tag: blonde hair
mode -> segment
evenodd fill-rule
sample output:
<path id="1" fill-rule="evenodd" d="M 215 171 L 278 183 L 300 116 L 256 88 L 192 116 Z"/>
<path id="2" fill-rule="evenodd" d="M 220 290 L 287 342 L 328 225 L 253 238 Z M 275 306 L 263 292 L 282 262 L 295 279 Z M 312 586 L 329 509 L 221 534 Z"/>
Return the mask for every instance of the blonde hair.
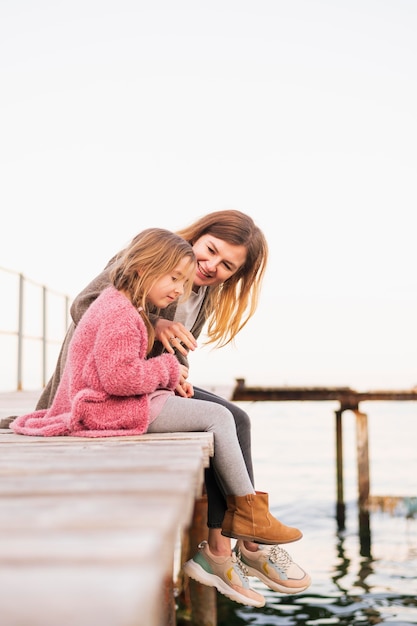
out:
<path id="1" fill-rule="evenodd" d="M 148 305 L 146 300 L 150 290 L 157 279 L 173 271 L 184 258 L 190 259 L 186 270 L 190 278 L 186 283 L 181 301 L 187 299 L 191 292 L 193 284 L 192 280 L 196 265 L 196 259 L 191 245 L 179 235 L 164 229 L 156 228 L 149 228 L 136 235 L 129 245 L 116 256 L 110 279 L 115 288 L 128 294 L 134 306 L 140 309 L 148 331 L 148 354 L 152 347 L 155 339 L 154 329 L 148 318 Z"/>
<path id="2" fill-rule="evenodd" d="M 214 287 L 210 287 L 205 306 L 205 311 L 207 322 L 207 344 L 214 343 L 219 347 L 224 346 L 233 341 L 237 334 L 246 324 L 255 312 L 257 307 L 262 283 L 268 258 L 268 247 L 266 239 L 261 230 L 256 225 L 251 217 L 237 210 L 222 210 L 205 215 L 189 226 L 175 232 L 193 245 L 203 235 L 210 234 L 214 237 L 221 239 L 232 245 L 245 246 L 247 253 L 245 263 L 228 279 L 224 283 Z"/>

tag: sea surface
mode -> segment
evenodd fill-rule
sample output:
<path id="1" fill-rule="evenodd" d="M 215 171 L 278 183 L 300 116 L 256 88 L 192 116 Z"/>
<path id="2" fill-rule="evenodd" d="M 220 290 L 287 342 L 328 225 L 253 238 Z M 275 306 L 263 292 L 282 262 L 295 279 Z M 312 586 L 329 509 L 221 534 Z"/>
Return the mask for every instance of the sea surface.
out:
<path id="1" fill-rule="evenodd" d="M 346 507 L 344 528 L 340 528 L 336 518 L 335 410 L 339 408 L 338 402 L 239 402 L 251 417 L 256 489 L 270 493 L 270 508 L 282 522 L 301 528 L 304 536 L 300 541 L 283 546 L 297 563 L 310 573 L 313 584 L 303 593 L 292 596 L 271 591 L 255 578 L 250 579 L 252 587 L 266 596 L 266 606 L 261 609 L 245 607 L 219 596 L 217 626 L 258 625 L 266 626 L 395 624 L 395 626 L 417 624 L 417 402 L 363 402 L 359 408 L 368 415 L 371 496 L 395 496 L 393 507 L 389 511 L 378 507 L 369 513 L 369 540 L 364 542 L 359 531 L 355 418 L 352 412 L 343 413 L 344 495 Z"/>

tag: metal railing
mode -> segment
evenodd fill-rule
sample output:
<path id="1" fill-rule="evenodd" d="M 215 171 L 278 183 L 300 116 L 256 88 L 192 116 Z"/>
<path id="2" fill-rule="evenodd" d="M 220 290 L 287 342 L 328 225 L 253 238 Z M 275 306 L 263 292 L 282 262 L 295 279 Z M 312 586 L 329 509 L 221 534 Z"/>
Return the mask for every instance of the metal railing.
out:
<path id="1" fill-rule="evenodd" d="M 0 267 L 0 287 L 2 295 L 2 305 L 0 309 L 0 390 L 19 390 L 44 387 L 54 369 L 59 350 L 69 323 L 69 311 L 70 299 L 68 295 L 53 290 L 28 278 L 21 273 Z"/>

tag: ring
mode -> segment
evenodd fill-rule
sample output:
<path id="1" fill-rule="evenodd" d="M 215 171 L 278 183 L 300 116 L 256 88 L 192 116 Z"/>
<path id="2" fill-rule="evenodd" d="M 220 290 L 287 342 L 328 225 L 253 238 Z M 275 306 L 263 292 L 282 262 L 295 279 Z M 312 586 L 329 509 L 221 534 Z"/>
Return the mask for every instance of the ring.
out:
<path id="1" fill-rule="evenodd" d="M 176 339 L 176 337 L 172 336 L 171 338 L 170 336 L 169 342 L 172 343 L 172 341 Z"/>

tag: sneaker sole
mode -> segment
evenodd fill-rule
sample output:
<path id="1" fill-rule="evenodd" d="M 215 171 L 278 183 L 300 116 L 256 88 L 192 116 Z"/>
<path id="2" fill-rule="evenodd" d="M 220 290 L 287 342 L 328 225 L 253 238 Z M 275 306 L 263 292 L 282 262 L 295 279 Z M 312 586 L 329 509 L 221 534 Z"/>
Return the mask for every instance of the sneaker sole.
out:
<path id="1" fill-rule="evenodd" d="M 276 583 L 256 569 L 251 567 L 244 561 L 242 561 L 248 572 L 248 575 L 255 577 L 262 581 L 267 587 L 271 589 L 288 595 L 292 595 L 303 592 L 309 587 L 311 583 L 311 579 L 309 577 L 307 584 L 305 584 L 301 587 L 295 588 L 291 587 L 291 588 Z"/>
<path id="2" fill-rule="evenodd" d="M 221 578 L 214 574 L 210 574 L 203 569 L 200 565 L 191 560 L 185 564 L 183 570 L 189 577 L 204 585 L 211 587 L 215 587 L 217 591 L 234 601 L 245 605 L 260 608 L 265 605 L 265 598 L 261 601 L 257 601 L 249 598 L 235 591 L 224 582 Z"/>

